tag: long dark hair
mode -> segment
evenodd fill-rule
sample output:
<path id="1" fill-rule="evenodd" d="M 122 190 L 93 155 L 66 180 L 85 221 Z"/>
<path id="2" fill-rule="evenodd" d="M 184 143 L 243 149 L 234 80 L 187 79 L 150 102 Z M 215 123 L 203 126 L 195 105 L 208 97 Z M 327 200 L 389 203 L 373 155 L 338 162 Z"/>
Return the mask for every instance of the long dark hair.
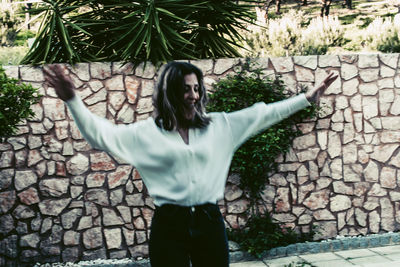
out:
<path id="1" fill-rule="evenodd" d="M 205 107 L 207 100 L 207 96 L 203 81 L 203 75 L 201 70 L 192 64 L 184 62 L 169 62 L 164 68 L 158 79 L 158 83 L 153 96 L 153 104 L 155 108 L 155 124 L 159 127 L 169 131 L 176 130 L 178 126 L 197 128 L 204 128 L 209 124 L 211 119 L 205 115 Z M 193 119 L 189 121 L 184 117 L 184 106 L 183 102 L 184 88 L 184 76 L 192 73 L 196 74 L 199 85 L 199 99 L 195 105 L 195 114 Z"/>

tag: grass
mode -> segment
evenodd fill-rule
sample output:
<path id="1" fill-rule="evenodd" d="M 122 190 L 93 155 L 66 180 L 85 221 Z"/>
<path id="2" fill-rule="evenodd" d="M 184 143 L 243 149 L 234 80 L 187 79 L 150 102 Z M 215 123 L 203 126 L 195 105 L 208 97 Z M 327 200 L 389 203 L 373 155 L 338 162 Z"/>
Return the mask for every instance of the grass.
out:
<path id="1" fill-rule="evenodd" d="M 18 46 L 14 47 L 0 47 L 0 65 L 18 65 L 19 63 L 28 51 L 28 47 L 24 46 Z"/>

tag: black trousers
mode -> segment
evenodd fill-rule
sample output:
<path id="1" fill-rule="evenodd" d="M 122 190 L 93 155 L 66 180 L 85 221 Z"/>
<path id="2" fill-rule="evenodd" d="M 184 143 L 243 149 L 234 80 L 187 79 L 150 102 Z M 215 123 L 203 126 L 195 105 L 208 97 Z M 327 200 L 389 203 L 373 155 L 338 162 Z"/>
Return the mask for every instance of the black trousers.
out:
<path id="1" fill-rule="evenodd" d="M 167 204 L 156 208 L 152 221 L 149 248 L 150 261 L 152 267 L 189 267 L 191 262 L 193 267 L 229 267 L 229 253 L 227 239 L 224 222 L 218 206 L 215 204 L 207 204 L 190 207 L 185 207 Z"/>

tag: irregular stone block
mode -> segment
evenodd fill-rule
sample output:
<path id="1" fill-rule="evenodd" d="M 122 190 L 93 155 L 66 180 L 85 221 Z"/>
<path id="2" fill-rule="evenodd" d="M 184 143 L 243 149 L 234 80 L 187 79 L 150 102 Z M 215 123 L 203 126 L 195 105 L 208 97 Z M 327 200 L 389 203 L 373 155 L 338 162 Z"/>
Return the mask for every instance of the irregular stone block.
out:
<path id="1" fill-rule="evenodd" d="M 89 167 L 89 161 L 87 157 L 80 153 L 76 154 L 78 155 L 72 157 L 71 159 L 66 162 L 66 167 L 68 172 L 73 175 L 79 175 L 87 171 Z"/>
<path id="2" fill-rule="evenodd" d="M 376 81 L 378 79 L 379 75 L 379 69 L 363 69 L 359 71 L 359 75 L 362 81 L 365 82 L 369 82 Z"/>
<path id="3" fill-rule="evenodd" d="M 20 71 L 21 79 L 24 81 L 42 82 L 44 81 L 44 77 L 42 68 L 40 67 L 24 66 L 20 66 Z"/>
<path id="4" fill-rule="evenodd" d="M 15 228 L 14 225 L 14 220 L 12 216 L 10 214 L 6 214 L 6 215 L 0 217 L 0 233 L 4 235 L 5 236 L 11 231 Z"/>
<path id="5" fill-rule="evenodd" d="M 46 118 L 48 118 L 53 121 L 61 120 L 65 120 L 66 117 L 65 112 L 65 107 L 64 103 L 61 99 L 45 98 L 41 101 L 43 101 L 44 113 Z"/>
<path id="6" fill-rule="evenodd" d="M 34 233 L 30 234 L 22 236 L 19 243 L 20 243 L 20 246 L 25 247 L 37 248 L 38 245 L 40 241 L 40 238 L 38 233 Z"/>
<path id="7" fill-rule="evenodd" d="M 106 240 L 107 248 L 110 249 L 117 249 L 121 247 L 122 242 L 121 229 L 119 228 L 115 228 L 117 229 L 104 229 L 104 235 Z"/>
<path id="8" fill-rule="evenodd" d="M 346 81 L 351 79 L 357 76 L 358 75 L 358 71 L 357 67 L 352 64 L 348 64 L 344 63 L 341 67 L 341 77 Z"/>
<path id="9" fill-rule="evenodd" d="M 142 194 L 141 193 L 139 194 L 126 195 L 125 199 L 129 207 L 130 206 L 144 206 L 144 202 Z"/>
<path id="10" fill-rule="evenodd" d="M 351 206 L 351 201 L 349 197 L 344 195 L 336 195 L 338 196 L 331 197 L 330 200 L 330 210 L 333 212 L 341 211 L 349 209 Z"/>
<path id="11" fill-rule="evenodd" d="M 147 79 L 152 79 L 154 76 L 156 72 L 156 68 L 155 67 L 152 63 L 148 62 L 143 63 L 143 62 L 136 67 L 135 71 L 135 75 L 138 77 L 144 78 Z"/>
<path id="12" fill-rule="evenodd" d="M 92 78 L 103 80 L 107 78 L 111 77 L 111 64 L 109 63 L 97 62 L 94 62 L 90 63 L 90 71 Z"/>
<path id="13" fill-rule="evenodd" d="M 360 68 L 364 68 L 379 67 L 378 56 L 377 54 L 360 54 L 358 60 L 358 67 Z"/>
<path id="14" fill-rule="evenodd" d="M 86 249 L 92 249 L 100 247 L 102 247 L 103 238 L 102 237 L 102 232 L 100 227 L 96 227 L 86 230 L 83 234 L 83 243 Z"/>
<path id="15" fill-rule="evenodd" d="M 14 155 L 13 151 L 5 151 L 1 153 L 0 162 L 0 168 L 12 167 L 12 161 L 14 157 Z"/>
<path id="16" fill-rule="evenodd" d="M 369 119 L 374 117 L 378 115 L 378 102 L 376 98 L 374 97 L 363 97 L 362 102 L 363 112 L 364 118 L 368 120 Z"/>
<path id="17" fill-rule="evenodd" d="M 138 246 L 130 247 L 129 248 L 129 252 L 130 250 L 131 257 L 135 258 L 140 257 L 144 257 L 148 256 L 148 245 L 136 245 Z"/>
<path id="18" fill-rule="evenodd" d="M 387 190 L 383 189 L 378 183 L 375 183 L 372 187 L 370 191 L 368 192 L 368 196 L 383 196 L 387 195 Z"/>
<path id="19" fill-rule="evenodd" d="M 50 230 L 51 228 L 52 230 L 53 223 L 51 218 L 45 218 L 42 223 L 42 224 L 41 228 L 40 233 L 43 234 Z"/>
<path id="20" fill-rule="evenodd" d="M 15 170 L 13 169 L 4 169 L 0 171 L 0 190 L 2 190 L 6 189 L 10 186 L 12 182 L 12 178 L 14 177 Z"/>
<path id="21" fill-rule="evenodd" d="M 18 236 L 16 235 L 12 235 L 8 237 L 1 240 L 0 241 L 0 254 L 7 256 L 11 258 L 16 258 L 18 254 Z"/>
<path id="22" fill-rule="evenodd" d="M 318 229 L 317 233 L 314 235 L 313 239 L 316 240 L 325 239 L 329 238 L 336 237 L 338 233 L 337 230 L 337 225 L 336 221 L 328 221 L 324 222 L 317 222 L 315 223 L 316 229 Z M 320 244 L 321 243 L 315 243 L 318 244 L 318 248 Z"/>
<path id="23" fill-rule="evenodd" d="M 117 187 L 121 185 L 125 184 L 129 177 L 132 171 L 132 167 L 130 166 L 118 166 L 118 168 L 113 172 L 108 174 L 107 177 L 108 185 L 110 189 Z"/>
<path id="24" fill-rule="evenodd" d="M 37 190 L 34 188 L 32 187 L 18 194 L 18 198 L 19 197 L 21 202 L 27 205 L 31 205 L 34 204 L 39 203 L 40 199 Z"/>
<path id="25" fill-rule="evenodd" d="M 80 219 L 79 224 L 77 230 L 88 229 L 88 228 L 92 227 L 93 223 L 92 220 L 92 216 L 84 216 Z"/>
<path id="26" fill-rule="evenodd" d="M 102 170 L 105 171 L 112 170 L 116 168 L 115 164 L 111 158 L 104 152 L 101 152 L 97 153 L 91 153 L 90 156 L 90 160 L 91 164 L 90 165 L 92 170 L 94 171 L 98 171 Z"/>
<path id="27" fill-rule="evenodd" d="M 69 179 L 66 179 L 54 178 L 52 179 L 44 179 L 39 182 L 39 188 L 42 194 L 46 196 L 50 196 L 59 197 L 67 193 L 68 192 L 69 184 Z"/>
<path id="28" fill-rule="evenodd" d="M 79 217 L 81 217 L 82 213 L 82 209 L 73 209 L 61 215 L 61 221 L 64 229 L 71 229 L 78 218 Z"/>
<path id="29" fill-rule="evenodd" d="M 323 190 L 316 192 L 312 192 L 310 196 L 309 197 L 305 199 L 303 204 L 310 209 L 313 210 L 324 208 L 326 207 L 329 202 L 329 191 L 327 190 Z"/>
<path id="30" fill-rule="evenodd" d="M 237 60 L 236 59 L 228 58 L 223 58 L 221 59 L 217 59 L 215 63 L 214 70 L 214 74 L 220 75 L 224 73 L 230 69 L 236 64 L 237 64 Z"/>
<path id="31" fill-rule="evenodd" d="M 63 248 L 62 254 L 62 258 L 63 262 L 74 262 L 78 261 L 79 257 L 79 251 L 78 247 L 68 247 L 64 249 Z"/>
<path id="32" fill-rule="evenodd" d="M 398 144 L 386 144 L 377 146 L 374 147 L 374 151 L 370 156 L 370 158 L 380 162 L 384 163 L 390 159 L 393 153 L 399 146 Z"/>
<path id="33" fill-rule="evenodd" d="M 86 179 L 86 184 L 88 188 L 99 187 L 100 187 L 104 184 L 106 176 L 106 174 L 105 173 L 93 172 L 91 173 L 89 173 Z"/>
<path id="34" fill-rule="evenodd" d="M 14 210 L 12 214 L 17 219 L 26 219 L 31 218 L 36 216 L 35 212 L 28 207 L 23 205 L 18 205 Z"/>
<path id="35" fill-rule="evenodd" d="M 102 208 L 103 220 L 103 224 L 106 226 L 123 225 L 124 223 L 121 217 L 118 216 L 114 210 L 107 208 Z"/>
<path id="36" fill-rule="evenodd" d="M 289 195 L 289 188 L 282 188 L 282 187 L 277 189 L 277 193 L 275 198 L 274 201 L 276 212 L 287 212 L 290 210 Z M 229 209 L 229 205 L 228 207 L 228 211 L 230 214 Z M 246 206 L 242 207 L 244 208 L 248 207 Z M 242 213 L 240 212 L 235 212 L 238 213 Z"/>
<path id="37" fill-rule="evenodd" d="M 391 53 L 389 54 L 379 54 L 379 59 L 386 65 L 394 69 L 398 68 L 397 67 L 397 64 L 399 56 L 399 54 L 395 54 Z"/>
<path id="38" fill-rule="evenodd" d="M 46 199 L 40 202 L 39 205 L 40 212 L 44 215 L 57 216 L 66 208 L 71 201 L 71 198 L 67 198 L 65 199 L 55 199 L 57 200 L 50 199 Z"/>
<path id="39" fill-rule="evenodd" d="M 107 195 L 107 191 L 103 189 L 88 189 L 85 195 L 85 199 L 86 201 L 90 201 L 97 204 L 104 206 L 108 206 L 109 204 L 108 196 Z"/>
<path id="40" fill-rule="evenodd" d="M 294 70 L 294 65 L 291 57 L 287 57 L 283 58 L 270 58 L 271 61 L 273 66 L 278 73 L 285 73 L 290 72 Z"/>
<path id="41" fill-rule="evenodd" d="M 316 56 L 294 56 L 293 59 L 294 63 L 297 65 L 314 70 L 317 68 L 317 63 L 318 57 Z"/>

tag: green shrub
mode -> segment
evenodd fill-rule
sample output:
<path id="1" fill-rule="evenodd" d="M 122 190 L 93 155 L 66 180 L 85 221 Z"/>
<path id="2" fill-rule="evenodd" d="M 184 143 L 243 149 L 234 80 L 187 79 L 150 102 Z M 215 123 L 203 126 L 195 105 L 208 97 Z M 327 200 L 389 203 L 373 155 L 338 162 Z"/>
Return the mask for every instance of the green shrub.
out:
<path id="1" fill-rule="evenodd" d="M 21 27 L 23 19 L 22 20 L 23 15 L 21 12 L 21 8 L 17 6 L 9 1 L 3 1 L 0 5 L 0 46 L 8 46 L 13 45 L 17 35 L 17 30 Z"/>
<path id="2" fill-rule="evenodd" d="M 316 107 L 314 105 L 297 113 L 250 139 L 238 149 L 232 161 L 230 172 L 240 174 L 240 186 L 248 193 L 250 201 L 250 218 L 244 229 L 229 230 L 229 238 L 239 243 L 244 249 L 257 256 L 261 255 L 263 251 L 276 246 L 281 246 L 306 240 L 311 240 L 313 232 L 304 235 L 287 228 L 283 228 L 271 219 L 270 213 L 260 214 L 257 207 L 262 202 L 260 193 L 264 188 L 270 174 L 276 171 L 276 158 L 289 149 L 293 139 L 301 133 L 295 126 L 306 118 L 314 117 L 316 113 Z M 214 92 L 211 96 L 207 111 L 221 111 L 230 112 L 242 109 L 261 101 L 268 103 L 279 101 L 287 98 L 285 87 L 282 81 L 277 78 L 273 79 L 261 78 L 262 70 L 251 66 L 247 59 L 239 68 L 239 72 L 218 81 L 214 86 Z"/>
<path id="3" fill-rule="evenodd" d="M 365 41 L 367 48 L 374 51 L 379 51 L 385 53 L 396 53 L 400 52 L 400 14 L 397 14 L 393 19 L 390 17 L 385 18 L 379 17 L 375 18 L 368 26 L 365 30 L 363 38 Z"/>
<path id="4" fill-rule="evenodd" d="M 344 42 L 344 29 L 341 24 L 337 17 L 330 16 L 328 17 L 318 17 L 311 20 L 310 24 L 306 28 L 302 30 L 301 39 L 300 44 L 301 42 L 300 55 L 317 55 L 326 54 L 329 47 L 336 46 L 341 46 Z"/>
<path id="5" fill-rule="evenodd" d="M 9 78 L 6 75 L 4 69 L 0 67 L 0 141 L 4 141 L 4 138 L 8 137 L 16 133 L 18 124 L 24 119 L 27 119 L 34 115 L 33 111 L 31 109 L 31 105 L 37 103 L 39 100 L 40 96 L 37 91 L 38 89 L 34 88 L 29 84 L 20 83 L 17 79 Z"/>
<path id="6" fill-rule="evenodd" d="M 243 229 L 234 229 L 228 231 L 228 236 L 230 240 L 237 242 L 240 246 L 253 255 L 260 258 L 264 252 L 275 247 L 286 246 L 290 244 L 299 243 L 312 240 L 315 232 L 312 230 L 308 233 L 298 233 L 292 229 L 287 227 L 282 227 L 274 221 L 269 213 L 261 215 L 256 215 L 250 218 L 247 223 L 247 227 Z"/>
<path id="7" fill-rule="evenodd" d="M 303 20 L 302 13 L 291 10 L 280 18 L 276 19 L 270 19 L 267 25 L 263 28 L 252 27 L 249 32 L 243 32 L 244 37 L 246 42 L 245 46 L 248 50 L 246 55 L 251 57 L 266 56 L 286 56 L 296 54 L 298 53 L 298 44 L 301 37 L 300 25 L 302 24 Z"/>
<path id="8" fill-rule="evenodd" d="M 268 178 L 268 174 L 275 171 L 276 164 L 275 159 L 281 154 L 287 152 L 293 139 L 301 133 L 295 126 L 295 124 L 307 118 L 314 116 L 316 109 L 314 105 L 293 115 L 250 139 L 237 150 L 231 164 L 231 172 L 239 173 L 241 177 L 241 185 L 243 189 L 248 190 L 252 199 L 259 199 L 259 193 L 263 188 Z M 288 97 L 285 93 L 285 87 L 282 81 L 277 78 L 273 80 L 260 77 L 262 70 L 250 66 L 250 62 L 248 60 L 241 65 L 242 70 L 236 74 L 220 80 L 214 85 L 214 93 L 210 95 L 210 102 L 207 108 L 208 111 L 219 111 L 230 112 L 242 109 L 248 107 L 257 102 L 261 102 L 270 103 L 282 100 Z"/>
<path id="9" fill-rule="evenodd" d="M 267 25 L 263 28 L 256 28 L 252 27 L 250 31 L 244 34 L 248 51 L 247 55 L 251 57 L 266 56 L 275 56 L 308 55 L 313 55 L 326 54 L 329 47 L 336 46 L 341 46 L 344 42 L 344 29 L 337 17 L 318 17 L 310 21 L 306 21 L 303 12 L 297 12 L 291 9 L 288 13 L 284 14 L 281 18 L 269 21 Z"/>

